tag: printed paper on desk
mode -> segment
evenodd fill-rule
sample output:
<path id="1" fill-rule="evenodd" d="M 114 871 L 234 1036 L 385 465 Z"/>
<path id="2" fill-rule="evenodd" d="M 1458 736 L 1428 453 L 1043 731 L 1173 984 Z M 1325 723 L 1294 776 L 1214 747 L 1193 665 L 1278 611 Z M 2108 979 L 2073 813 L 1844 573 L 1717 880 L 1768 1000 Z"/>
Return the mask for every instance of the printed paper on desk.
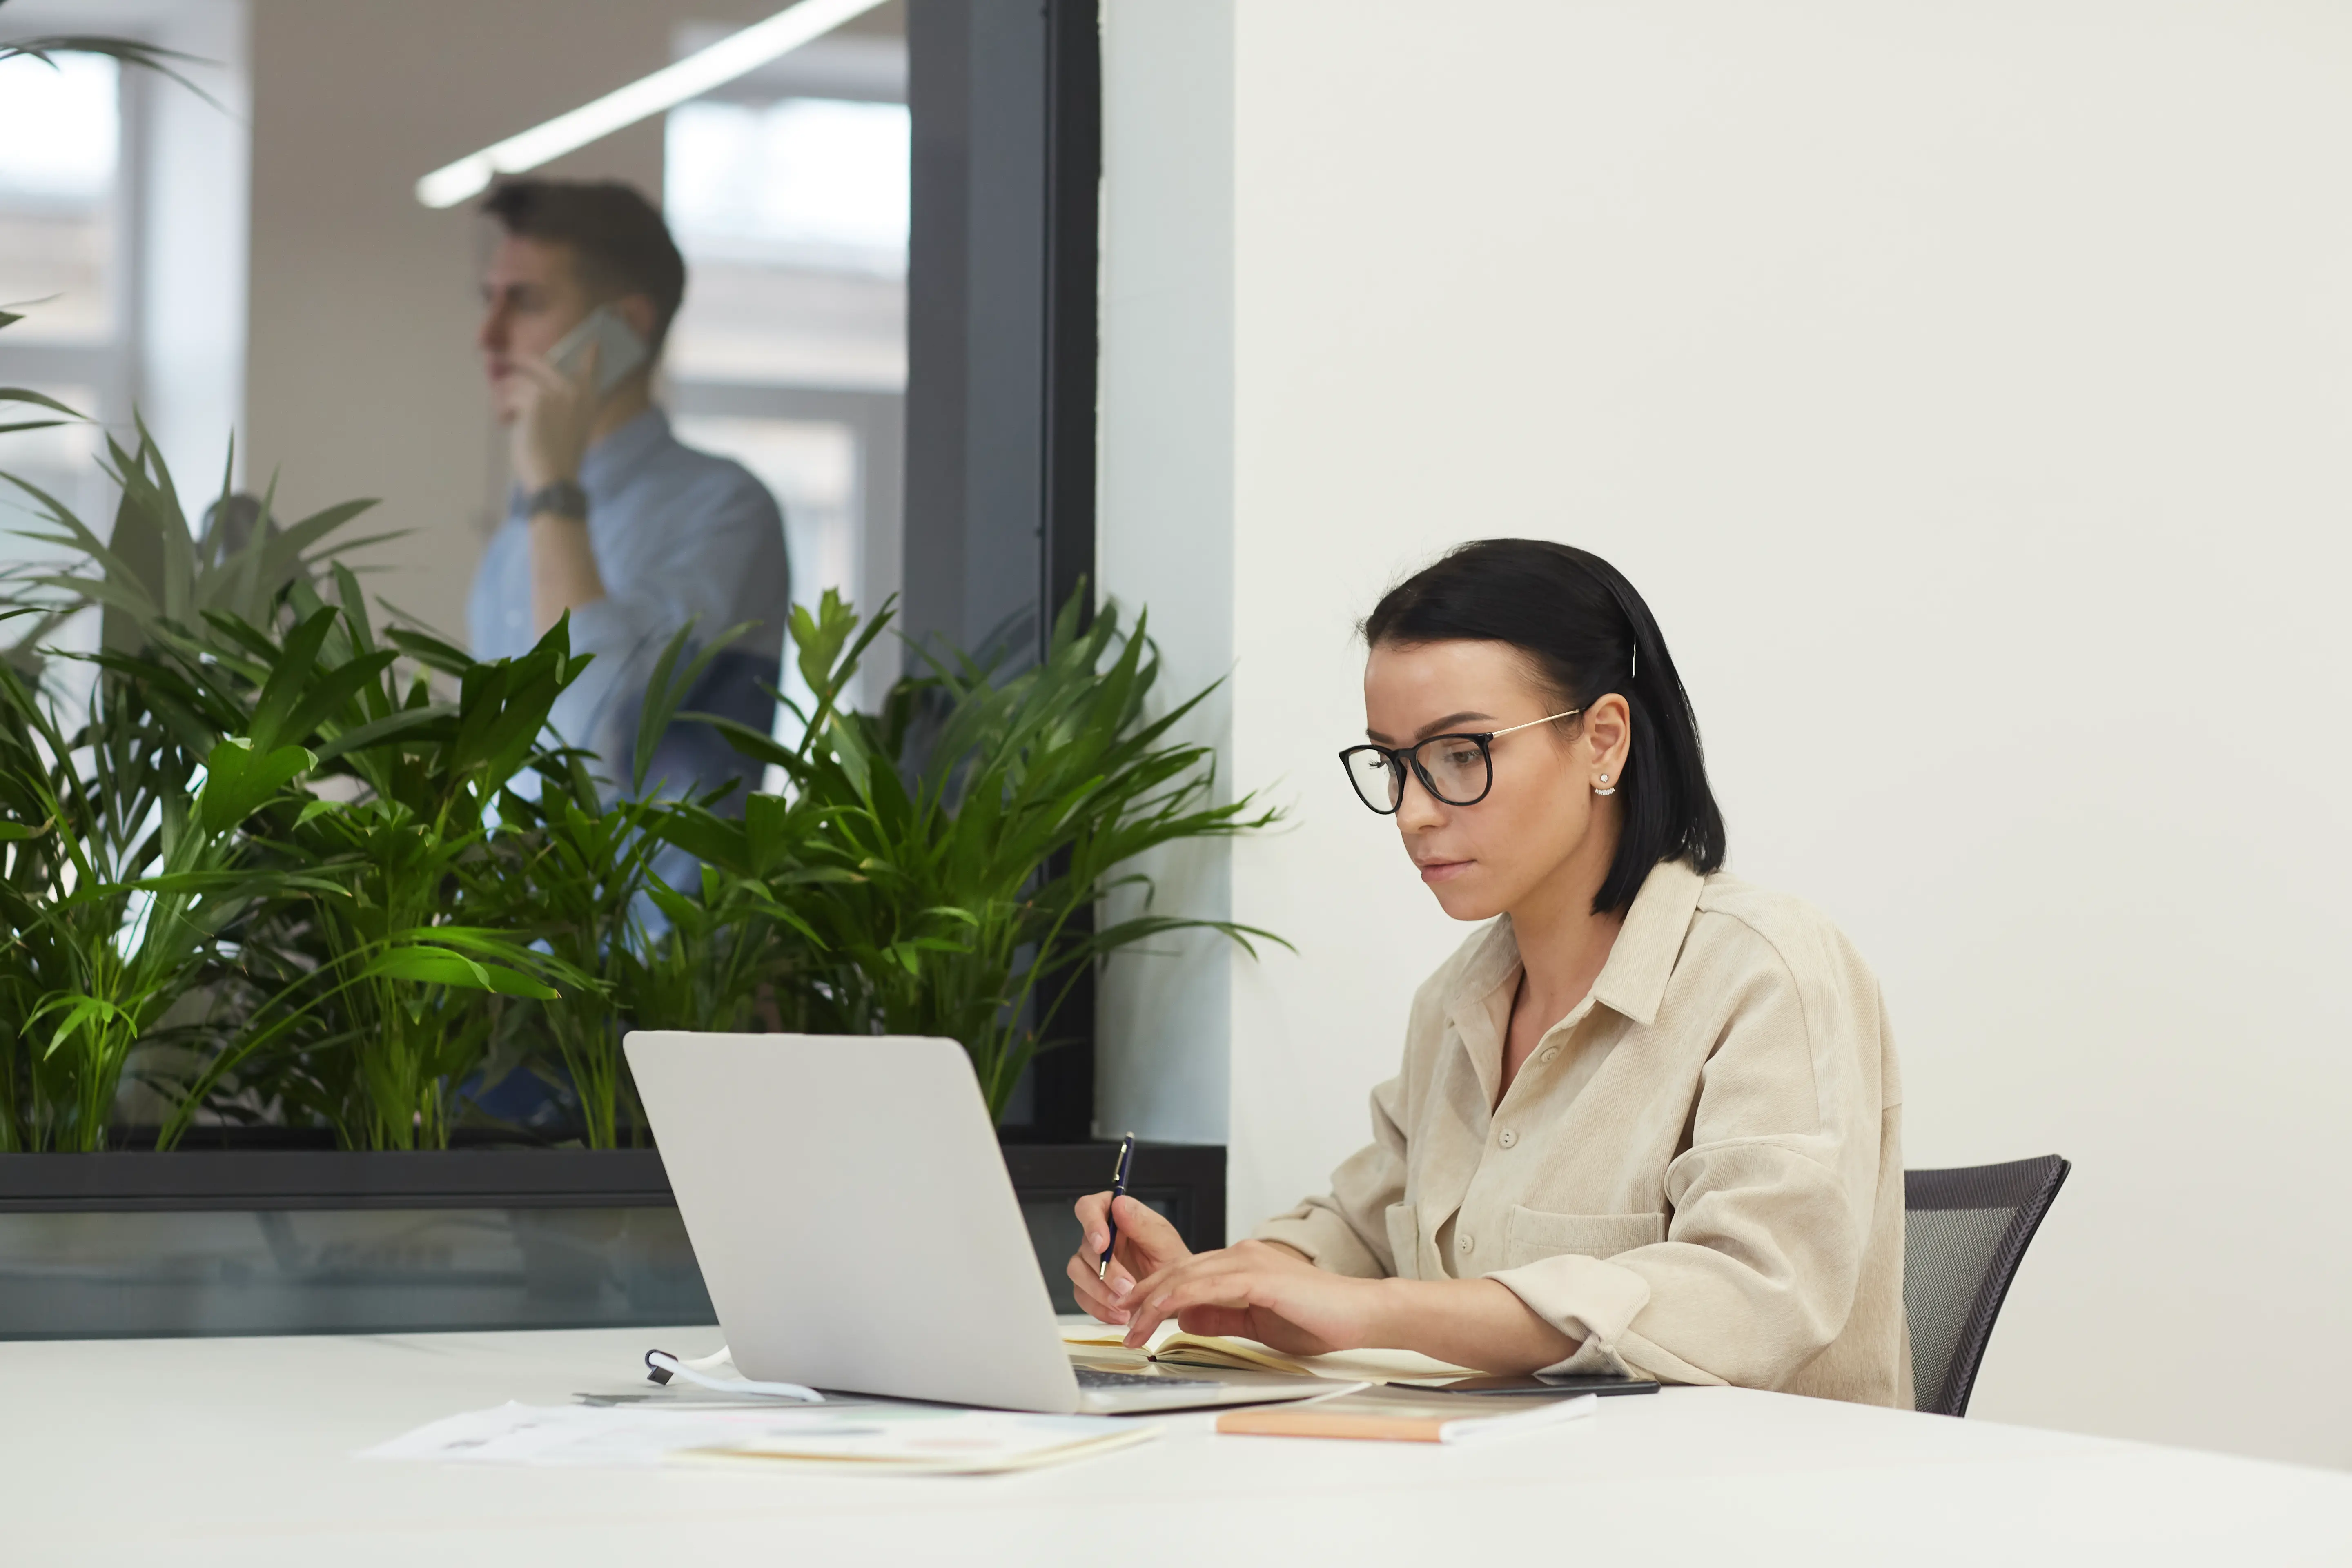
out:
<path id="1" fill-rule="evenodd" d="M 472 1463 L 640 1467 L 659 1464 L 679 1450 L 749 1440 L 810 1425 L 843 1429 L 871 1418 L 872 1406 L 836 1411 L 824 1406 L 784 1405 L 702 1407 L 625 1405 L 532 1406 L 512 1404 L 445 1418 L 362 1453 L 362 1458 L 442 1460 Z"/>
<path id="2" fill-rule="evenodd" d="M 1102 1417 L 1035 1415 L 903 1405 L 720 1407 L 706 1408 L 586 1405 L 547 1407 L 511 1404 L 436 1422 L 361 1454 L 360 1458 L 547 1466 L 645 1467 L 677 1459 L 747 1464 L 772 1469 L 816 1466 L 831 1473 L 990 1473 L 1057 1463 L 1151 1439 L 1160 1428 Z"/>
<path id="3" fill-rule="evenodd" d="M 830 1428 L 813 1425 L 677 1454 L 679 1461 L 861 1474 L 992 1474 L 1057 1464 L 1153 1439 L 1161 1428 L 1108 1417 L 1043 1415 L 995 1411 L 895 1408 L 877 1413 L 877 1418 L 862 1426 Z"/>

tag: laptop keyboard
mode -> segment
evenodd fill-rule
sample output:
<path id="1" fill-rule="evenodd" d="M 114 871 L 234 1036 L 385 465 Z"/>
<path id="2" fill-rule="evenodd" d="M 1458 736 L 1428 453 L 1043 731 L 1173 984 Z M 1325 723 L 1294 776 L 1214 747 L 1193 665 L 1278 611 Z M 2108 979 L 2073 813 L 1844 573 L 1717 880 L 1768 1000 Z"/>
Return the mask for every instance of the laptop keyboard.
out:
<path id="1" fill-rule="evenodd" d="M 1073 1369 L 1080 1390 L 1116 1389 L 1134 1387 L 1176 1388 L 1217 1386 L 1216 1380 L 1117 1372 L 1083 1365 L 1074 1365 Z"/>

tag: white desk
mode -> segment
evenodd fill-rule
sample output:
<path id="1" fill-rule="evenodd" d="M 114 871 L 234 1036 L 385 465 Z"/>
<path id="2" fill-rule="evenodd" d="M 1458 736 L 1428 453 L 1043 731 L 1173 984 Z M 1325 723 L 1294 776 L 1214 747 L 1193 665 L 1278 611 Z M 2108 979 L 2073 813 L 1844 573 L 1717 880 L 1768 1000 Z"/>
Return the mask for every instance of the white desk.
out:
<path id="1" fill-rule="evenodd" d="M 1205 1415 L 1164 1416 L 1161 1440 L 1079 1464 L 996 1479 L 809 1478 L 688 1469 L 532 1469 L 361 1462 L 349 1454 L 440 1416 L 507 1401 L 564 1404 L 573 1393 L 635 1391 L 640 1352 L 654 1342 L 688 1355 L 716 1348 L 715 1329 L 388 1337 L 0 1343 L 0 1560 L 7 1563 L 359 1565 L 852 1563 L 1366 1564 L 1400 1563 L 1938 1564 L 2352 1563 L 2352 1475 L 1736 1390 L 1685 1389 L 1604 1402 L 1595 1421 L 1479 1447 L 1217 1437 Z"/>

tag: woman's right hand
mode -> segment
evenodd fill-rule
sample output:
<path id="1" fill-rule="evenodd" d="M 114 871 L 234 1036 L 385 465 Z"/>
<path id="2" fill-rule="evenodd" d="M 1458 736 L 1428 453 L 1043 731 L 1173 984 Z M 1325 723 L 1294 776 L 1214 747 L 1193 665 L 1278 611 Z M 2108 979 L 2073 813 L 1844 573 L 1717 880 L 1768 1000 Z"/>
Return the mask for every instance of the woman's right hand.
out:
<path id="1" fill-rule="evenodd" d="M 1192 1258 L 1192 1253 L 1169 1220 L 1136 1198 L 1104 1192 L 1082 1196 L 1074 1207 L 1083 1231 L 1078 1247 L 1066 1267 L 1080 1306 L 1101 1322 L 1125 1324 L 1130 1314 L 1127 1300 L 1137 1281 Z M 1118 1233 L 1109 1267 L 1100 1279 L 1096 1272 L 1110 1219 L 1116 1220 Z"/>

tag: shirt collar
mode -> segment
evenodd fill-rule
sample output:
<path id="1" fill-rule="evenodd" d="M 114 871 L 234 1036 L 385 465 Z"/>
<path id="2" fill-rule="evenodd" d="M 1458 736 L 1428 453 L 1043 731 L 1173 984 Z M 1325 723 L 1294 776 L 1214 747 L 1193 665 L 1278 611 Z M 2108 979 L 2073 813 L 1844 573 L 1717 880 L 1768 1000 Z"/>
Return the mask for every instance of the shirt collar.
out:
<path id="1" fill-rule="evenodd" d="M 671 437 L 670 426 L 662 408 L 652 405 L 588 447 L 579 468 L 582 488 L 592 492 L 607 486 L 640 464 Z"/>
<path id="2" fill-rule="evenodd" d="M 1682 859 L 1661 861 L 1651 869 L 1639 890 L 1591 993 L 1592 1000 L 1644 1026 L 1654 1024 L 1704 887 L 1704 878 Z M 1496 919 L 1463 968 L 1448 1003 L 1448 1014 L 1478 1060 L 1484 1046 L 1499 1058 L 1500 1040 L 1486 1038 L 1495 1033 L 1487 1003 L 1498 988 L 1516 978 L 1522 962 L 1508 915 Z"/>
<path id="3" fill-rule="evenodd" d="M 1658 862 L 1646 876 L 1591 994 L 1595 1001 L 1645 1026 L 1653 1025 L 1704 889 L 1704 878 L 1685 860 L 1675 859 Z"/>

